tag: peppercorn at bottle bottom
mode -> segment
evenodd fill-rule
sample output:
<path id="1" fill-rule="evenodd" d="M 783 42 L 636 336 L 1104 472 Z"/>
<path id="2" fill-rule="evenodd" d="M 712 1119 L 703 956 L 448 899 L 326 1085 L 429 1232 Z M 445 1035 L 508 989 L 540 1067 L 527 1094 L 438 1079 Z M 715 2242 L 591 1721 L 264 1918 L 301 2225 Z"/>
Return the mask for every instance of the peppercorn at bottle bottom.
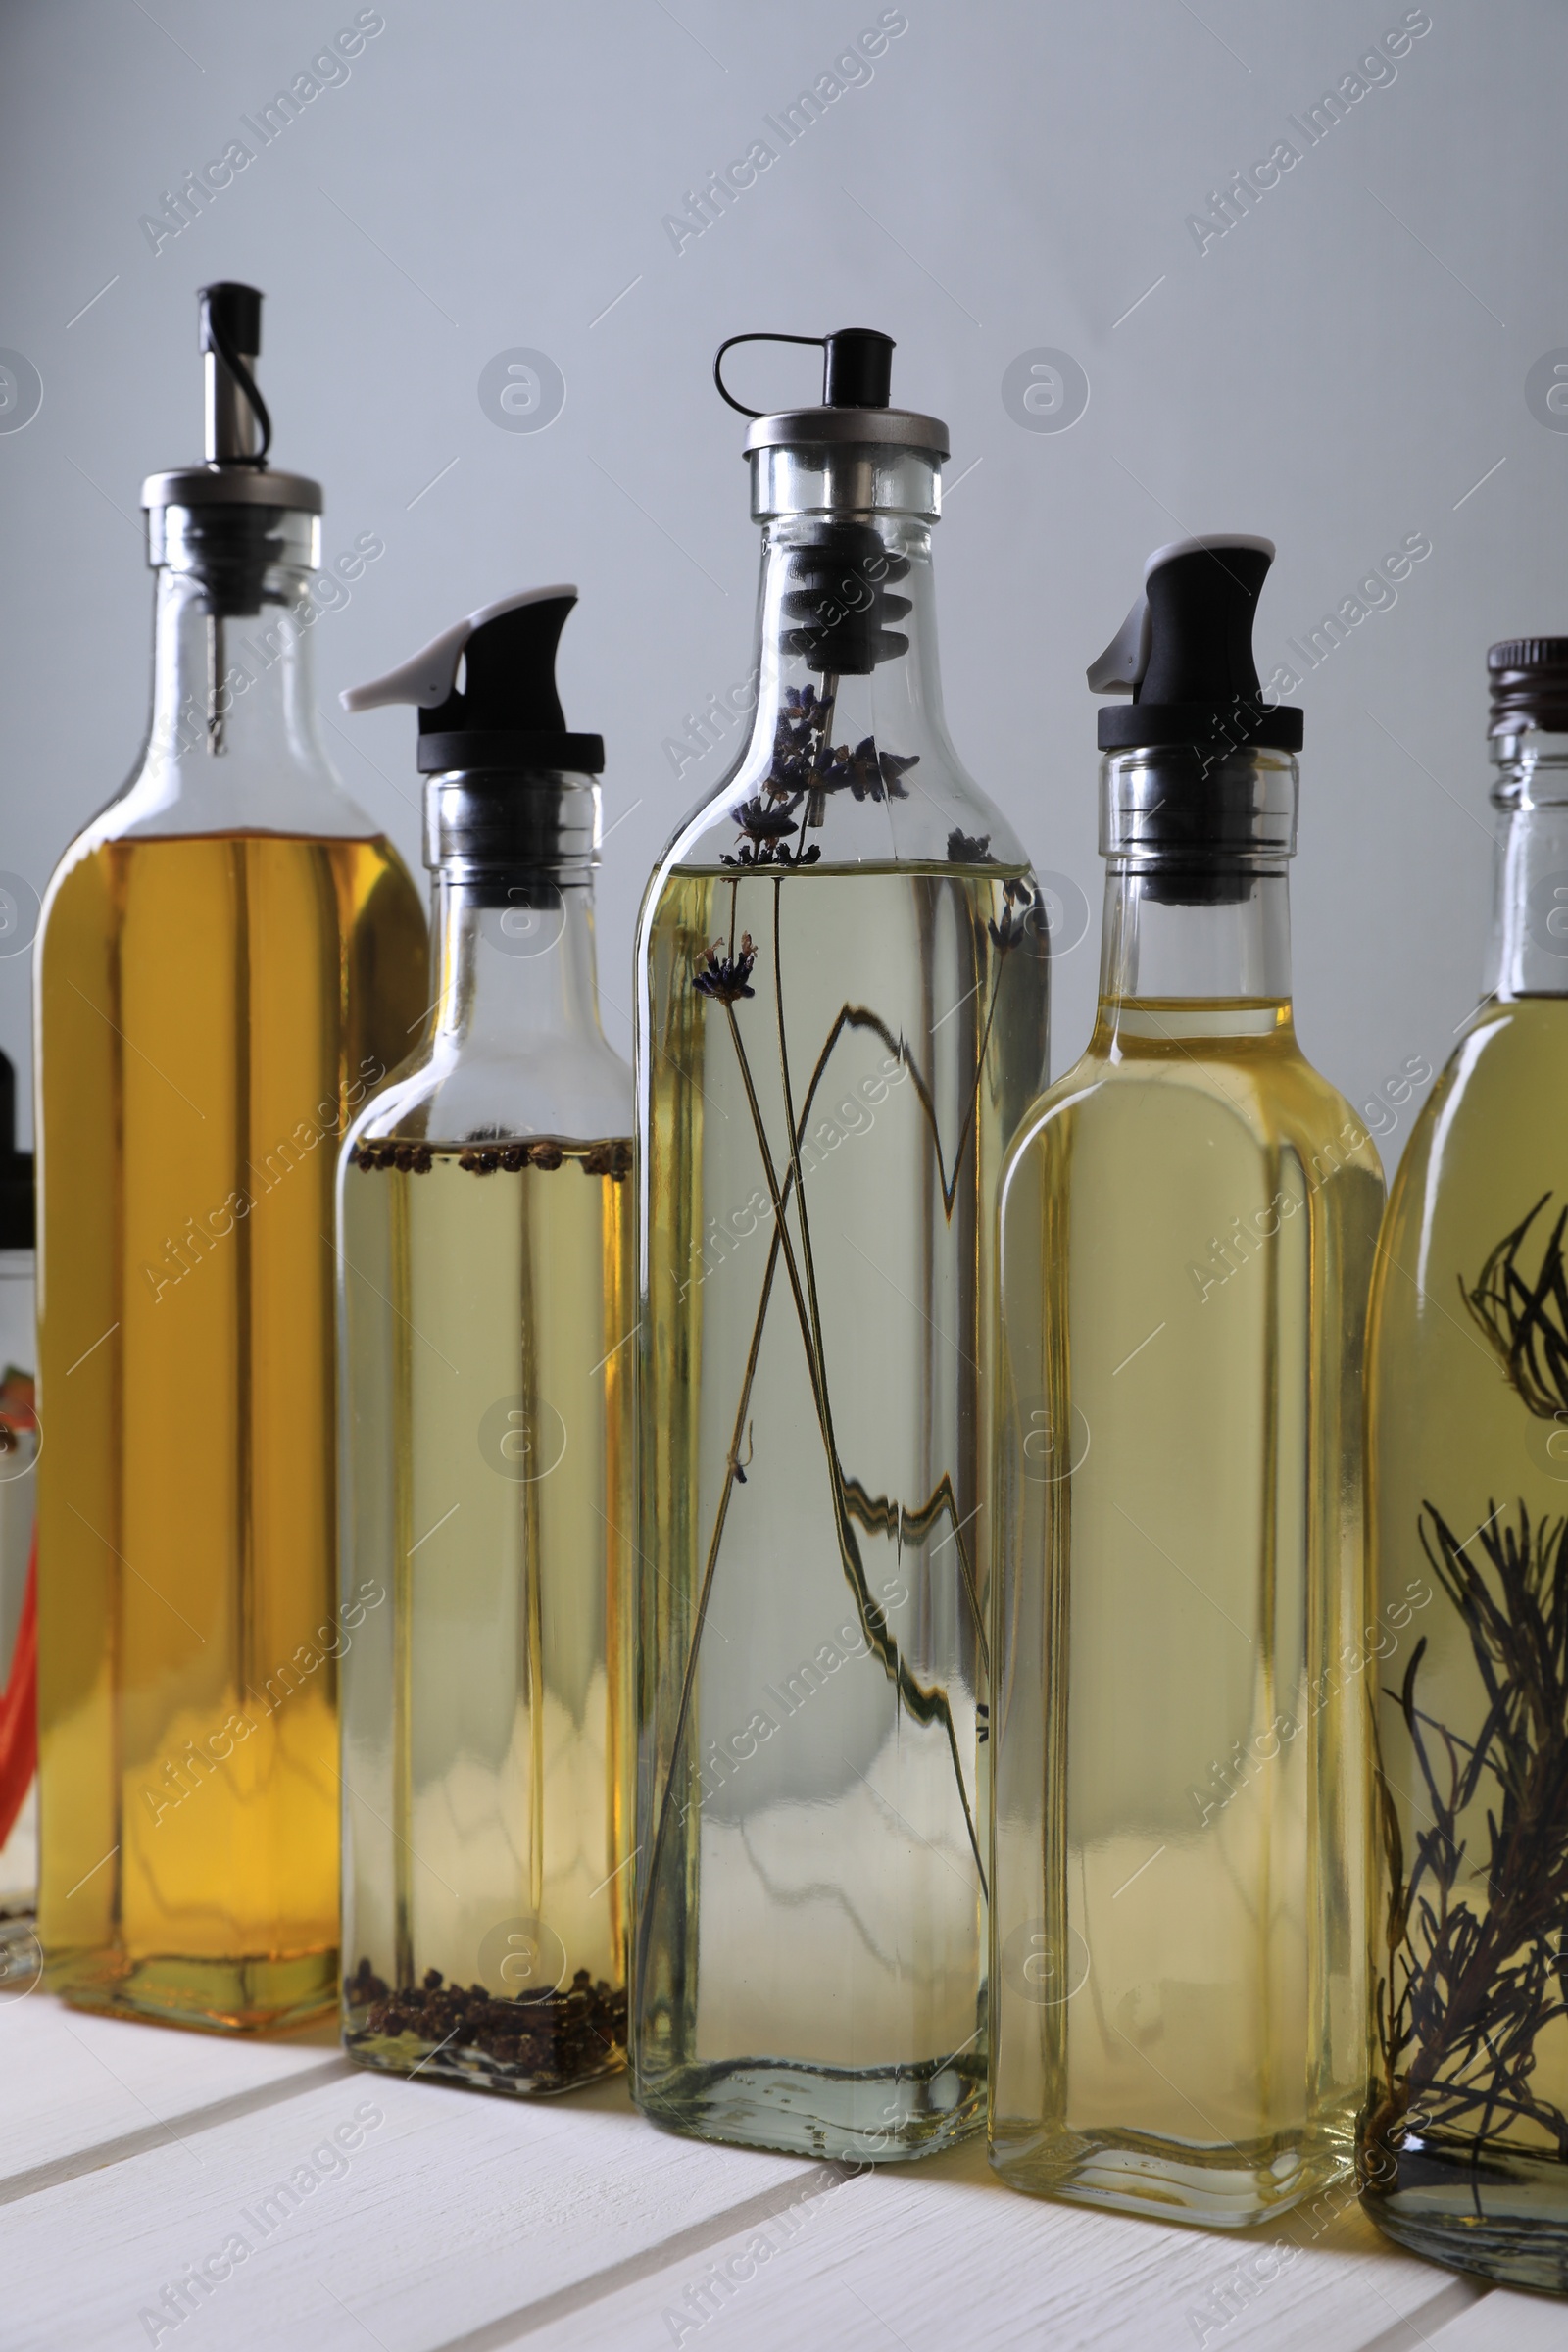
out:
<path id="1" fill-rule="evenodd" d="M 439 1969 L 426 1971 L 421 1986 L 394 1992 L 363 1957 L 353 1978 L 345 1980 L 345 2047 L 358 2062 L 401 2074 L 433 2074 L 504 2094 L 532 2096 L 572 2087 L 622 2067 L 625 2058 L 627 1994 L 580 1968 L 563 1987 L 532 1997 L 500 1998 L 481 1985 L 447 1985 Z"/>

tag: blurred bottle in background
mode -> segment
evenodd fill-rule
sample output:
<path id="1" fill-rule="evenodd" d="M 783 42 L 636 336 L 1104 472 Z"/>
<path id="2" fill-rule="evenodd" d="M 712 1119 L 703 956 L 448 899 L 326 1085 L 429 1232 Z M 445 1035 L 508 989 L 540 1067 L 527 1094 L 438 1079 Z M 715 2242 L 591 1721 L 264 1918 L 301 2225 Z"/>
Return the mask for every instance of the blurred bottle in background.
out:
<path id="1" fill-rule="evenodd" d="M 37 1858 L 36 1721 L 35 1464 L 39 1441 L 34 1402 L 34 1221 L 31 1156 L 15 1150 L 15 1074 L 9 1059 L 0 1054 L 0 1984 L 14 1974 L 32 1975 L 37 1953 L 31 1930 L 36 1901 Z"/>

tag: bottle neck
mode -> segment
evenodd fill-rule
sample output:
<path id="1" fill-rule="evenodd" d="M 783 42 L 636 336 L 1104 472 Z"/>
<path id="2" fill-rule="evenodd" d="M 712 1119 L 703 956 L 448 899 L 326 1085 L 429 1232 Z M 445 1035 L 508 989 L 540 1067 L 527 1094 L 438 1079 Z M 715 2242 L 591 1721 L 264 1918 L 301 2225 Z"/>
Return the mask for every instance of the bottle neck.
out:
<path id="1" fill-rule="evenodd" d="M 920 779 L 903 785 L 903 773 L 925 758 L 944 765 L 955 759 L 944 720 L 937 655 L 930 526 L 921 516 L 882 514 L 844 519 L 792 513 L 764 520 L 757 639 L 757 700 L 750 741 L 739 770 L 765 769 L 789 759 L 801 793 L 789 852 L 808 850 L 824 830 L 827 807 L 836 797 L 864 806 L 906 797 Z M 864 751 L 863 774 L 840 775 L 828 757 L 838 748 Z M 890 778 L 889 758 L 901 763 Z"/>
<path id="2" fill-rule="evenodd" d="M 1297 771 L 1291 755 L 1250 748 L 1217 757 L 1187 747 L 1152 747 L 1107 757 L 1102 776 L 1102 849 L 1108 859 L 1101 977 L 1100 1026 L 1128 1035 L 1267 1033 L 1289 1024 L 1292 987 L 1288 865 L 1295 845 Z"/>
<path id="3" fill-rule="evenodd" d="M 324 762 L 316 730 L 312 631 L 320 612 L 307 590 L 317 545 L 316 517 L 284 512 L 240 519 L 262 534 L 255 548 L 242 539 L 236 551 L 192 510 L 169 509 L 160 514 L 157 540 L 153 703 L 147 763 L 175 767 L 212 762 L 288 761 L 307 768 Z"/>
<path id="4" fill-rule="evenodd" d="M 1496 741 L 1498 775 L 1492 795 L 1497 818 L 1494 863 L 1494 920 L 1485 979 L 1487 996 L 1504 1001 L 1522 997 L 1568 995 L 1568 737 L 1532 731 Z"/>
<path id="5" fill-rule="evenodd" d="M 1113 864 L 1106 880 L 1101 976 L 1102 1010 L 1118 1015 L 1130 1004 L 1182 1003 L 1288 1007 L 1291 994 L 1290 920 L 1287 871 L 1282 867 L 1237 871 L 1222 902 L 1197 902 L 1171 893 L 1174 878 L 1168 870 Z"/>
<path id="6" fill-rule="evenodd" d="M 515 868 L 458 874 L 444 869 L 436 877 L 434 1043 L 504 1058 L 530 1054 L 543 1045 L 569 1040 L 604 1042 L 598 1002 L 592 868 L 575 865 L 556 874 Z"/>

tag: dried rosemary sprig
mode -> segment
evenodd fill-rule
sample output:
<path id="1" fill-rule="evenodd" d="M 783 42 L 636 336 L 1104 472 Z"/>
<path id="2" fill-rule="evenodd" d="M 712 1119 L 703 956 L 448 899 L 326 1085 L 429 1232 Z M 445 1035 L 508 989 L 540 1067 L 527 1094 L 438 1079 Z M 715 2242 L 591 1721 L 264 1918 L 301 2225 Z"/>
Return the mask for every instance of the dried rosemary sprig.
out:
<path id="1" fill-rule="evenodd" d="M 1486 1705 L 1475 1738 L 1467 1740 L 1421 1705 L 1418 1689 L 1427 1641 L 1417 1643 L 1399 1690 L 1387 1692 L 1399 1708 L 1431 1813 L 1430 1827 L 1416 1830 L 1408 1878 L 1397 1809 L 1379 1755 L 1377 1785 L 1390 1888 L 1386 1930 L 1388 1973 L 1379 1980 L 1376 2007 L 1385 2080 L 1368 2127 L 1374 2148 L 1397 2139 L 1405 2119 L 1419 2116 L 1421 2132 L 1463 2135 L 1477 2145 L 1528 2126 L 1568 2158 L 1568 2116 L 1532 2087 L 1541 2034 L 1568 2011 L 1564 1935 L 1568 1927 L 1568 1520 L 1533 1522 L 1522 1498 L 1512 1525 L 1497 1507 L 1473 1535 L 1460 1539 L 1430 1500 L 1423 1507 L 1419 1535 L 1437 1580 L 1464 1626 Z M 1469 1808 L 1485 1797 L 1486 1859 L 1469 1854 Z M 1488 1265 L 1492 1269 L 1523 1235 L 1523 1225 Z M 1485 1900 L 1473 1901 L 1462 1889 L 1480 1881 Z"/>
<path id="2" fill-rule="evenodd" d="M 1568 1207 L 1558 1214 L 1534 1278 L 1527 1277 L 1520 1264 L 1521 1250 L 1532 1225 L 1552 1197 L 1548 1191 L 1492 1252 L 1474 1286 L 1467 1288 L 1461 1275 L 1460 1289 L 1467 1307 L 1499 1357 L 1509 1381 L 1532 1413 L 1548 1420 L 1568 1410 L 1568 1276 L 1562 1250 Z"/>

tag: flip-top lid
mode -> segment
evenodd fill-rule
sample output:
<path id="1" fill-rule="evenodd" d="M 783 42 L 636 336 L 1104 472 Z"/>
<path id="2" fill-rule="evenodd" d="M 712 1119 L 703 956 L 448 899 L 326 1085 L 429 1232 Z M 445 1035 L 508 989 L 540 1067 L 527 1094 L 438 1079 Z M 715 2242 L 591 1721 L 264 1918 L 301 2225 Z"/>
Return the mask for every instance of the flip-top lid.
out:
<path id="1" fill-rule="evenodd" d="M 555 681 L 555 660 L 561 632 L 577 600 L 577 588 L 566 583 L 521 592 L 479 609 L 442 633 L 386 675 L 341 694 L 342 707 L 352 713 L 391 704 L 412 704 L 418 709 L 418 768 L 425 773 L 473 768 L 567 770 L 598 774 L 606 764 L 602 736 L 568 732 Z M 456 685 L 460 661 L 466 676 L 461 693 Z"/>
<path id="2" fill-rule="evenodd" d="M 889 407 L 893 339 L 875 329 L 847 328 L 819 337 L 762 331 L 730 336 L 720 347 L 714 361 L 714 381 L 724 401 L 753 420 L 745 444 L 747 453 L 780 445 L 852 443 L 916 449 L 940 459 L 949 456 L 948 427 L 936 416 Z M 773 413 L 758 412 L 735 399 L 723 382 L 722 363 L 726 353 L 739 344 L 762 341 L 819 346 L 824 354 L 823 396 L 819 406 Z"/>
<path id="3" fill-rule="evenodd" d="M 1252 650 L 1252 627 L 1258 597 L 1276 552 L 1273 541 L 1252 535 L 1229 534 L 1180 540 L 1157 549 L 1146 563 L 1144 587 L 1113 640 L 1087 669 L 1092 692 L 1130 696 L 1129 706 L 1104 708 L 1098 716 L 1101 749 L 1227 741 L 1296 751 L 1303 741 L 1303 717 L 1298 708 L 1263 701 Z"/>

